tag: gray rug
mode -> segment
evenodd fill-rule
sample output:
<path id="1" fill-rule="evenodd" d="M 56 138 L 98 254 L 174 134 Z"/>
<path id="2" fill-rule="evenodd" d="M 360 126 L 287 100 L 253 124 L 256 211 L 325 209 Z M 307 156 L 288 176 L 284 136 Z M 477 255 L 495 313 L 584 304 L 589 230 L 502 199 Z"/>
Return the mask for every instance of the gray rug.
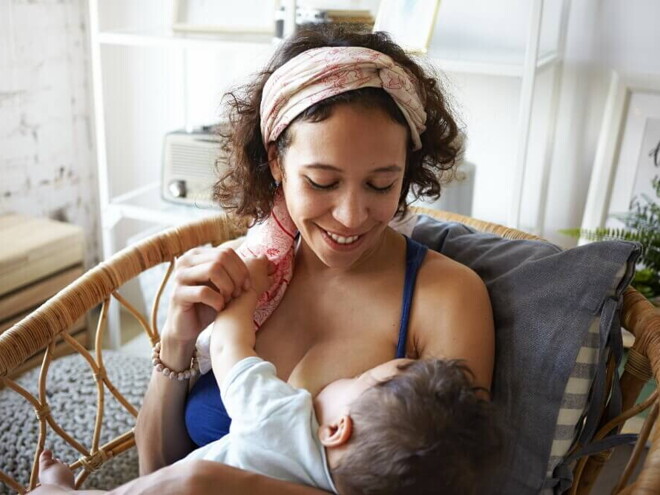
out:
<path id="1" fill-rule="evenodd" d="M 97 390 L 88 363 L 78 354 L 56 359 L 51 365 L 48 376 L 47 389 L 48 399 L 54 419 L 67 432 L 87 448 L 91 445 L 96 412 Z M 34 454 L 38 438 L 38 422 L 30 404 L 18 394 L 6 388 L 0 391 L 0 469 L 24 484 L 28 483 Z M 149 380 L 151 364 L 149 358 L 134 357 L 111 351 L 104 351 L 104 361 L 110 380 L 131 404 L 139 408 Z M 138 476 L 137 450 L 133 448 L 109 461 L 98 471 L 89 476 L 82 488 L 110 489 Z M 134 426 L 135 420 L 106 389 L 104 420 L 101 437 L 101 445 Z M 78 453 L 48 427 L 46 444 L 63 462 L 71 463 L 80 457 Z M 17 382 L 36 397 L 39 369 L 34 369 L 21 376 Z M 4 484 L 0 482 L 0 494 L 15 493 Z"/>

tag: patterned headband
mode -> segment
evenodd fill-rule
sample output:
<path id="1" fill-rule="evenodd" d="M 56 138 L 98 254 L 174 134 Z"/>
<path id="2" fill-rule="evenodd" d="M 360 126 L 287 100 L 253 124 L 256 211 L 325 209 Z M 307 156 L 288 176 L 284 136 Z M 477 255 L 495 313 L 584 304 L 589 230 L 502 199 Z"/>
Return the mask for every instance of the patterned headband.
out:
<path id="1" fill-rule="evenodd" d="M 264 145 L 276 140 L 284 129 L 301 113 L 311 106 L 330 97 L 346 92 L 367 87 L 383 88 L 393 99 L 403 114 L 409 126 L 415 151 L 421 147 L 420 134 L 425 131 L 426 113 L 419 95 L 414 77 L 385 54 L 364 47 L 323 47 L 306 51 L 290 60 L 275 71 L 267 81 L 264 87 L 260 111 L 261 119 L 261 128 Z"/>

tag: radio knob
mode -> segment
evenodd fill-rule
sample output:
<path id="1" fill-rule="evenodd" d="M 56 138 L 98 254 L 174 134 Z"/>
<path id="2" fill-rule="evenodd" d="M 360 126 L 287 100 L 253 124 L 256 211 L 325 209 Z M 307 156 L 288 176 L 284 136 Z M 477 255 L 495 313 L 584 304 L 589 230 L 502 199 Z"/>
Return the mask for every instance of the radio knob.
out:
<path id="1" fill-rule="evenodd" d="M 187 190 L 185 181 L 181 180 L 174 180 L 169 183 L 168 188 L 172 196 L 176 198 L 185 198 L 187 195 Z"/>

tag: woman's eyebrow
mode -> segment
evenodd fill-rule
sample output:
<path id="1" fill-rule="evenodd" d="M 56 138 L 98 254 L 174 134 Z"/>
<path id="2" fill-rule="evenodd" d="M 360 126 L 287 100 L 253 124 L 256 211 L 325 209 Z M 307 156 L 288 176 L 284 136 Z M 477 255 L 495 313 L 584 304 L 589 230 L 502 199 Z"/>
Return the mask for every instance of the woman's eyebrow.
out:
<path id="1" fill-rule="evenodd" d="M 332 165 L 320 163 L 314 163 L 310 164 L 306 164 L 301 167 L 307 169 L 324 170 L 342 173 L 343 169 L 336 167 Z M 370 171 L 372 173 L 384 173 L 399 172 L 403 170 L 401 166 L 392 164 L 394 165 L 383 166 Z"/>
<path id="2" fill-rule="evenodd" d="M 372 172 L 381 173 L 398 172 L 403 171 L 403 167 L 396 165 L 388 165 L 390 166 L 380 167 L 372 171 Z"/>

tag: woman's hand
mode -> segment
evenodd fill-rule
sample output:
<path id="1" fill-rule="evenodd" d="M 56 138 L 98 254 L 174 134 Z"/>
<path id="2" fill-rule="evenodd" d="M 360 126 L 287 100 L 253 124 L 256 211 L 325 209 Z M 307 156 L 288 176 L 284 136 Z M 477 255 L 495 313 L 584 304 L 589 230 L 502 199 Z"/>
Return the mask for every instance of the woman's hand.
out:
<path id="1" fill-rule="evenodd" d="M 168 315 L 163 332 L 163 337 L 186 343 L 194 342 L 201 331 L 212 323 L 217 313 L 222 310 L 231 299 L 238 296 L 242 291 L 251 287 L 250 275 L 244 262 L 233 249 L 226 247 L 217 248 L 196 248 L 187 252 L 176 260 L 175 266 L 173 291 L 168 310 Z"/>

